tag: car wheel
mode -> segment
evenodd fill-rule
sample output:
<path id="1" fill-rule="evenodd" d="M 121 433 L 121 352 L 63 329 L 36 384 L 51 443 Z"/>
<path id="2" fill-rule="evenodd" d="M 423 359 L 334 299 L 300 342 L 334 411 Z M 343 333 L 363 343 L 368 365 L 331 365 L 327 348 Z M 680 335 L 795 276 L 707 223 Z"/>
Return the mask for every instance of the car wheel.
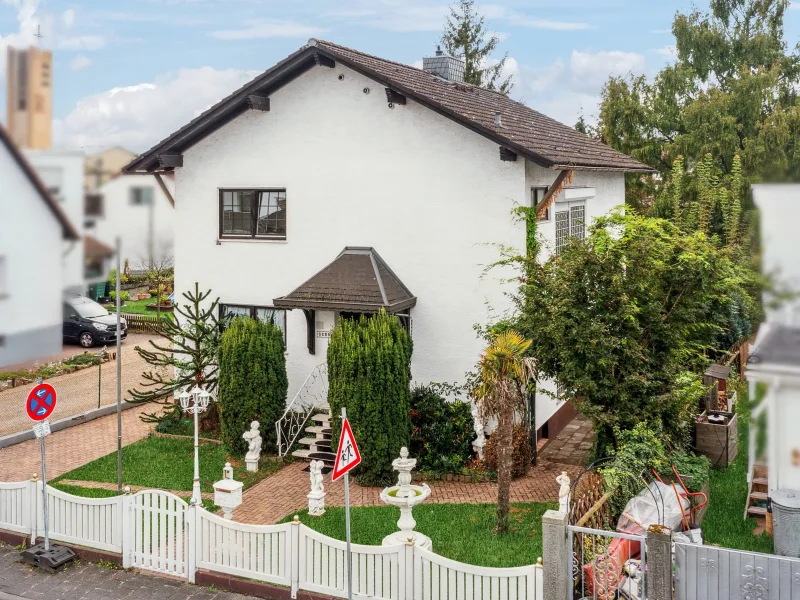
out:
<path id="1" fill-rule="evenodd" d="M 90 332 L 86 331 L 81 333 L 79 337 L 79 342 L 81 346 L 85 348 L 91 348 L 94 344 L 94 338 Z"/>

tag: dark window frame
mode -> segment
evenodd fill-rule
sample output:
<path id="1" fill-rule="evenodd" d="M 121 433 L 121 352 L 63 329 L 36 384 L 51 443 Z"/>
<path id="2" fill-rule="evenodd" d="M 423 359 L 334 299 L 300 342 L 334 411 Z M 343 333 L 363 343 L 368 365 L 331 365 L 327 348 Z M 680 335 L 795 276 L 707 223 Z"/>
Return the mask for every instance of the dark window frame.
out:
<path id="1" fill-rule="evenodd" d="M 251 232 L 247 234 L 224 233 L 224 192 L 241 192 L 246 191 L 253 192 L 256 197 L 260 193 L 268 192 L 271 193 L 283 193 L 285 199 L 284 212 L 288 214 L 288 206 L 287 189 L 284 187 L 228 187 L 224 188 L 218 188 L 218 210 L 219 226 L 218 235 L 220 240 L 266 240 L 285 241 L 287 238 L 287 230 L 282 234 L 258 234 L 258 216 L 259 204 L 256 200 L 252 204 L 250 213 L 251 221 Z M 284 227 L 288 230 L 288 219 L 286 215 L 284 218 Z"/>
<path id="2" fill-rule="evenodd" d="M 535 185 L 531 187 L 531 204 L 534 209 L 543 199 L 549 189 L 549 186 Z M 544 215 L 540 218 L 536 220 L 541 223 L 550 222 L 552 219 L 552 204 L 546 210 Z M 539 192 L 542 192 L 540 196 Z"/>
<path id="3" fill-rule="evenodd" d="M 220 302 L 218 305 L 219 318 L 221 321 L 225 314 L 225 308 L 230 307 L 241 308 L 248 309 L 250 318 L 257 319 L 257 311 L 260 309 L 267 309 L 277 311 L 283 311 L 284 315 L 284 350 L 287 350 L 288 334 L 288 310 L 272 306 L 262 305 L 254 305 L 235 303 L 224 303 Z"/>

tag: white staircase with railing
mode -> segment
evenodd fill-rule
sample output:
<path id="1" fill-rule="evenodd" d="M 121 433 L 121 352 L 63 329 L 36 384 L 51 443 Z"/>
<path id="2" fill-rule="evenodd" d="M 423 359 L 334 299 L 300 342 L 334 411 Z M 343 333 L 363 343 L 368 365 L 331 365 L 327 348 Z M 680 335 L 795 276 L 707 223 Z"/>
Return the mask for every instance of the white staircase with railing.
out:
<path id="1" fill-rule="evenodd" d="M 292 456 L 303 459 L 312 460 L 322 460 L 328 467 L 332 466 L 335 461 L 335 455 L 332 451 L 331 444 L 331 438 L 332 434 L 331 421 L 330 406 L 327 404 L 318 407 L 319 412 L 312 415 L 309 421 L 311 425 L 305 428 L 306 437 L 299 439 L 297 443 L 307 447 L 296 450 L 292 452 Z"/>
<path id="2" fill-rule="evenodd" d="M 314 459 L 328 462 L 326 455 L 331 453 L 330 446 L 331 431 L 330 424 L 330 410 L 327 402 L 328 392 L 327 363 L 322 363 L 313 369 L 279 420 L 275 423 L 279 457 L 291 454 L 296 457 L 310 460 Z M 296 443 L 307 447 L 291 452 Z M 301 439 L 301 434 L 308 434 Z"/>

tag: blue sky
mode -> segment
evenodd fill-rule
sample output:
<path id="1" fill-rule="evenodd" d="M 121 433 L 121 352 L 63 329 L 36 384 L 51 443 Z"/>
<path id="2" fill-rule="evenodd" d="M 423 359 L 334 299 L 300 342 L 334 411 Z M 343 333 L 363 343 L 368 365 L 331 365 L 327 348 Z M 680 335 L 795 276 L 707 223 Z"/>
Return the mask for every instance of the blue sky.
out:
<path id="1" fill-rule="evenodd" d="M 411 65 L 435 49 L 447 11 L 447 0 L 280 0 L 0 0 L 0 48 L 38 43 L 55 51 L 54 110 L 56 145 L 93 151 L 105 146 L 122 145 L 141 152 L 256 75 L 304 44 L 310 36 L 325 39 Z M 511 96 L 559 120 L 573 125 L 582 108 L 588 119 L 597 113 L 598 92 L 609 74 L 644 73 L 652 75 L 671 58 L 672 37 L 669 31 L 675 12 L 690 10 L 691 2 L 678 0 L 496 0 L 479 4 L 490 29 L 501 35 L 501 50 L 509 53 L 508 69 L 515 74 L 516 86 Z M 792 45 L 800 39 L 800 3 L 795 2 L 786 19 L 786 38 Z M 1 114 L 5 115 L 5 56 L 0 62 Z M 44 37 L 40 41 L 33 35 L 40 26 Z"/>

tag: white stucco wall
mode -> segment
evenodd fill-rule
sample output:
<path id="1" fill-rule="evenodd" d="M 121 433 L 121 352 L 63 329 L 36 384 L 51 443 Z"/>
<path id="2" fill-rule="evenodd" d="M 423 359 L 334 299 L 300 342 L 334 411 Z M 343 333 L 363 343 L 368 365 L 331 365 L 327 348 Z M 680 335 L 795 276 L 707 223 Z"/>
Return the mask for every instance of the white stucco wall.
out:
<path id="1" fill-rule="evenodd" d="M 0 172 L 4 191 L 0 195 L 0 220 L 5 230 L 0 236 L 0 255 L 3 259 L 3 280 L 0 284 L 0 334 L 6 338 L 0 349 L 0 366 L 46 357 L 60 351 L 62 323 L 62 227 L 10 154 L 4 145 L 0 144 Z"/>
<path id="2" fill-rule="evenodd" d="M 762 272 L 774 277 L 779 289 L 791 289 L 796 293 L 800 292 L 800 264 L 797 247 L 797 223 L 800 218 L 800 184 L 759 184 L 753 186 L 753 197 L 759 213 L 762 253 Z M 777 323 L 800 325 L 800 300 L 786 302 L 778 308 L 767 307 L 767 321 Z"/>
<path id="3" fill-rule="evenodd" d="M 131 204 L 131 188 L 152 188 L 154 202 L 152 206 L 153 240 L 154 259 L 159 260 L 172 253 L 174 237 L 175 211 L 153 176 L 123 175 L 110 180 L 97 191 L 103 196 L 104 216 L 87 219 L 87 223 L 93 223 L 85 232 L 111 247 L 115 246 L 117 236 L 121 237 L 122 253 L 122 262 L 127 259 L 131 268 L 136 269 L 149 255 L 150 221 L 150 206 Z M 170 177 L 163 177 L 166 187 L 174 192 L 174 183 Z"/>
<path id="4" fill-rule="evenodd" d="M 48 189 L 58 187 L 56 198 L 76 230 L 83 236 L 84 194 L 83 186 L 84 178 L 84 155 L 83 151 L 59 150 L 23 150 L 26 156 Z M 85 293 L 83 239 L 76 241 L 65 241 L 63 251 L 63 282 L 64 290 L 72 292 Z"/>
<path id="5" fill-rule="evenodd" d="M 516 287 L 499 281 L 510 272 L 482 274 L 485 267 L 500 258 L 496 243 L 524 248 L 524 227 L 511 216 L 512 209 L 531 200 L 525 160 L 502 162 L 497 144 L 408 99 L 407 105 L 388 108 L 383 86 L 339 65 L 335 69 L 315 68 L 272 94 L 270 112 L 249 111 L 184 152 L 184 167 L 176 171 L 176 291 L 183 292 L 199 280 L 202 289 L 211 288 L 223 303 L 272 305 L 272 299 L 288 293 L 335 258 L 345 246 L 373 246 L 419 300 L 412 312 L 414 352 L 411 366 L 416 383 L 463 381 L 464 372 L 474 367 L 484 344 L 474 336 L 473 324 L 484 324 L 509 308 L 504 292 Z M 279 242 L 219 240 L 219 187 L 285 187 L 287 196 L 287 240 Z M 316 356 L 306 350 L 306 323 L 301 310 L 288 312 L 288 366 L 291 398 L 314 366 L 325 361 L 324 342 L 318 338 Z M 623 175 L 597 176 L 598 193 L 613 190 L 614 197 L 602 205 L 613 206 L 623 201 Z M 537 175 L 549 186 L 558 172 L 542 169 Z"/>

